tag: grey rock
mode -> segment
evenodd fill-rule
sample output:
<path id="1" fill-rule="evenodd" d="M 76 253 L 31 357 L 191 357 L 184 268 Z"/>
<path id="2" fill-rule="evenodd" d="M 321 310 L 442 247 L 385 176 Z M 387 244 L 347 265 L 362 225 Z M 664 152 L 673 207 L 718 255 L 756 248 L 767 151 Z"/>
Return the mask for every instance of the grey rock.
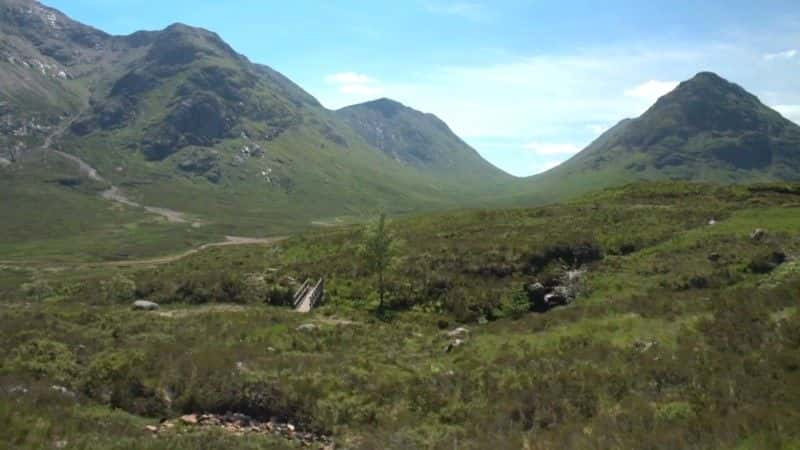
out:
<path id="1" fill-rule="evenodd" d="M 23 394 L 21 395 L 28 394 L 29 390 L 26 386 L 16 385 L 18 386 L 13 386 L 7 389 L 8 394 Z"/>
<path id="2" fill-rule="evenodd" d="M 297 327 L 297 331 L 312 331 L 318 329 L 317 325 L 313 324 L 303 324 Z"/>
<path id="3" fill-rule="evenodd" d="M 455 329 L 448 332 L 446 334 L 450 337 L 456 338 L 461 337 L 467 335 L 470 331 L 468 328 L 464 327 L 459 327 Z"/>
<path id="4" fill-rule="evenodd" d="M 572 270 L 567 272 L 565 277 L 567 282 L 570 283 L 576 283 L 580 281 L 582 279 L 586 272 L 583 270 Z"/>
<path id="5" fill-rule="evenodd" d="M 455 339 L 449 343 L 445 349 L 445 352 L 448 353 L 452 352 L 455 349 L 460 347 L 464 345 L 466 341 L 465 341 L 461 339 Z"/>
<path id="6" fill-rule="evenodd" d="M 144 300 L 138 300 L 133 303 L 133 309 L 137 310 L 150 311 L 159 310 L 159 304 L 150 301 Z"/>
<path id="7" fill-rule="evenodd" d="M 563 286 L 557 286 L 549 293 L 544 296 L 544 301 L 547 306 L 551 307 L 569 304 L 573 300 L 575 296 L 571 289 L 567 287 Z"/>
<path id="8" fill-rule="evenodd" d="M 529 297 L 534 301 L 538 301 L 544 298 L 544 297 L 547 292 L 547 290 L 543 284 L 538 282 L 529 284 L 524 287 Z"/>
<path id="9" fill-rule="evenodd" d="M 753 231 L 750 235 L 750 239 L 754 241 L 759 241 L 763 240 L 766 236 L 767 235 L 767 231 L 763 229 L 759 228 Z"/>
<path id="10" fill-rule="evenodd" d="M 77 395 L 74 392 L 63 386 L 57 385 L 53 385 L 49 388 L 54 391 L 64 396 L 73 398 Z"/>
<path id="11" fill-rule="evenodd" d="M 642 340 L 638 340 L 633 343 L 634 349 L 642 353 L 646 352 L 652 348 L 658 345 L 657 341 L 648 340 L 644 341 Z"/>

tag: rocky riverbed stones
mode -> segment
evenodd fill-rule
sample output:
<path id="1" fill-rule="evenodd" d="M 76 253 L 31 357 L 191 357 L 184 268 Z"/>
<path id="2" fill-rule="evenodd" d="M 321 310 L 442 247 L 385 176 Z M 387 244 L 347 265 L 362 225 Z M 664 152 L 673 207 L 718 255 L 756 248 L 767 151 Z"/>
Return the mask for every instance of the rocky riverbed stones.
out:
<path id="1" fill-rule="evenodd" d="M 243 436 L 255 434 L 266 434 L 278 436 L 307 448 L 313 448 L 323 450 L 334 450 L 336 446 L 330 437 L 300 430 L 293 424 L 277 422 L 273 420 L 263 422 L 244 414 L 231 412 L 224 414 L 191 414 L 182 416 L 177 419 L 163 420 L 157 425 L 148 425 L 143 429 L 157 436 L 177 429 L 182 430 L 197 428 L 218 428 L 237 436 Z"/>

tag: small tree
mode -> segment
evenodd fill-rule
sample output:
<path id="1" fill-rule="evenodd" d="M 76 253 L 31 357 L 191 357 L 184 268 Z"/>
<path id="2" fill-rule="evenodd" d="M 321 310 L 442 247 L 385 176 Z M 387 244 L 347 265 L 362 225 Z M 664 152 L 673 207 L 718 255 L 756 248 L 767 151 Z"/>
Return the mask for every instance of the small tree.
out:
<path id="1" fill-rule="evenodd" d="M 395 238 L 386 228 L 386 214 L 382 213 L 366 228 L 365 239 L 361 248 L 361 252 L 370 273 L 377 274 L 378 278 L 379 302 L 379 309 L 383 310 L 384 306 L 385 290 L 385 273 L 389 268 L 394 257 L 397 251 L 397 242 Z"/>

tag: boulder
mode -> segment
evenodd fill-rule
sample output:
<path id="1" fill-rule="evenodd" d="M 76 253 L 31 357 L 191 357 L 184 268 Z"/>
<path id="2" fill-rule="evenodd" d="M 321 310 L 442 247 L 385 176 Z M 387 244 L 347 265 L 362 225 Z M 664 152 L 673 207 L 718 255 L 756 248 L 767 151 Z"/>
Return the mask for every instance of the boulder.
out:
<path id="1" fill-rule="evenodd" d="M 781 251 L 773 251 L 768 254 L 756 256 L 752 259 L 747 268 L 753 273 L 764 274 L 768 273 L 775 269 L 786 261 L 787 257 L 785 253 Z"/>
<path id="2" fill-rule="evenodd" d="M 57 385 L 52 385 L 50 389 L 64 396 L 73 398 L 77 396 L 74 392 L 63 386 Z"/>
<path id="3" fill-rule="evenodd" d="M 535 303 L 543 300 L 547 290 L 542 283 L 536 282 L 525 286 L 525 290 L 530 300 Z"/>
<path id="4" fill-rule="evenodd" d="M 750 235 L 750 239 L 757 242 L 762 240 L 766 237 L 767 233 L 765 229 L 758 228 L 753 231 Z"/>
<path id="5" fill-rule="evenodd" d="M 566 272 L 565 278 L 567 282 L 568 283 L 572 284 L 573 283 L 578 283 L 586 272 L 583 270 L 571 270 Z"/>
<path id="6" fill-rule="evenodd" d="M 150 311 L 159 310 L 159 304 L 150 301 L 144 300 L 138 300 L 133 303 L 133 309 L 137 310 Z"/>
<path id="7" fill-rule="evenodd" d="M 198 418 L 196 414 L 188 414 L 190 415 L 185 415 L 180 418 L 181 421 L 186 424 L 192 425 L 196 425 L 198 422 Z"/>
<path id="8" fill-rule="evenodd" d="M 638 340 L 633 343 L 633 348 L 638 351 L 642 353 L 646 352 L 652 348 L 658 345 L 658 341 L 646 340 Z"/>
<path id="9" fill-rule="evenodd" d="M 554 291 L 545 295 L 544 300 L 545 305 L 549 308 L 562 305 L 566 305 L 569 301 L 567 297 L 561 294 Z"/>
<path id="10" fill-rule="evenodd" d="M 317 325 L 308 323 L 310 324 L 303 324 L 297 327 L 297 331 L 312 331 L 318 328 Z"/>
<path id="11" fill-rule="evenodd" d="M 447 346 L 445 350 L 446 354 L 451 352 L 455 349 L 465 344 L 465 341 L 457 338 L 457 339 L 452 340 Z"/>
<path id="12" fill-rule="evenodd" d="M 461 337 L 468 334 L 470 331 L 468 328 L 464 327 L 459 327 L 449 332 L 446 334 L 450 337 L 455 338 Z"/>

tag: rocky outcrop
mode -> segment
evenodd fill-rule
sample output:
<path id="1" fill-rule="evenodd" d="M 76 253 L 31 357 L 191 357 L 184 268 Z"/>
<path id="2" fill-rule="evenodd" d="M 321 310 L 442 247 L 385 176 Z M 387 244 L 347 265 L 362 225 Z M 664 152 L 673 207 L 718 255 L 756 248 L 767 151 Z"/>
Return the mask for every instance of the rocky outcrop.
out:
<path id="1" fill-rule="evenodd" d="M 159 309 L 159 305 L 153 302 L 144 300 L 138 300 L 133 303 L 133 309 L 135 310 L 150 311 L 154 311 Z"/>
<path id="2" fill-rule="evenodd" d="M 763 240 L 765 239 L 767 235 L 767 231 L 763 229 L 759 228 L 750 233 L 750 240 L 758 242 Z"/>
<path id="3" fill-rule="evenodd" d="M 550 286 L 546 286 L 539 282 L 532 283 L 525 286 L 525 290 L 531 303 L 532 310 L 536 312 L 545 312 L 559 306 L 564 306 L 573 302 L 580 294 L 582 287 L 582 283 L 585 271 L 579 270 L 571 270 L 565 272 L 558 281 Z"/>
<path id="4" fill-rule="evenodd" d="M 231 412 L 224 414 L 188 414 L 177 419 L 163 420 L 157 425 L 146 425 L 145 430 L 156 435 L 160 434 L 173 433 L 189 428 L 218 429 L 238 436 L 253 435 L 274 435 L 285 439 L 304 448 L 312 448 L 324 450 L 332 450 L 336 448 L 334 441 L 331 437 L 323 435 L 299 430 L 296 426 L 290 423 L 283 423 L 271 420 L 266 422 L 259 421 L 244 414 Z"/>
<path id="5" fill-rule="evenodd" d="M 214 150 L 198 149 L 179 154 L 181 158 L 178 167 L 181 171 L 194 175 L 203 176 L 213 183 L 218 183 L 222 177 L 221 171 L 219 167 L 220 157 L 219 151 Z"/>

